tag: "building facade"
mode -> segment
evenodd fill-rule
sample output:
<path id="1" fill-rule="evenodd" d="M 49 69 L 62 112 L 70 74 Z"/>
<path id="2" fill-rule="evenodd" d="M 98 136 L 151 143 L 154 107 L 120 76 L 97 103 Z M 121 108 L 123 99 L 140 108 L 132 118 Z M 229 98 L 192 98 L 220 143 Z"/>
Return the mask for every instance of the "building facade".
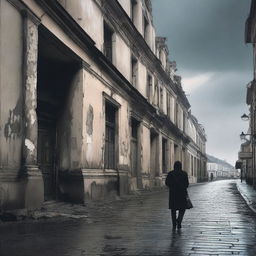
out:
<path id="1" fill-rule="evenodd" d="M 247 182 L 252 185 L 256 190 L 256 139 L 256 79 L 256 50 L 255 46 L 256 40 L 256 1 L 252 0 L 251 5 L 249 17 L 247 19 L 245 29 L 245 43 L 252 44 L 253 54 L 253 80 L 246 86 L 247 91 L 246 102 L 248 104 L 250 113 L 249 114 L 249 119 L 248 136 L 245 142 L 241 146 L 241 150 L 239 153 L 239 158 L 242 163 L 241 169 L 244 173 Z"/>
<path id="2" fill-rule="evenodd" d="M 210 155 L 207 155 L 208 160 L 207 163 L 208 180 L 224 179 L 235 178 L 239 178 L 240 174 L 235 168 L 235 167 L 228 163 L 224 160 L 219 159 Z"/>
<path id="3" fill-rule="evenodd" d="M 181 86 L 181 79 L 176 73 L 176 63 L 169 61 L 169 51 L 164 37 L 156 37 L 153 22 L 151 2 L 147 0 L 110 0 L 106 1 L 92 0 L 51 0 L 47 1 L 35 0 L 0 0 L 0 49 L 1 53 L 0 66 L 0 122 L 1 126 L 0 169 L 0 209 L 26 208 L 31 209 L 39 207 L 43 201 L 56 198 L 81 203 L 87 200 L 101 199 L 124 194 L 137 190 L 163 186 L 166 175 L 176 160 L 181 160 L 192 182 L 205 180 L 207 176 L 205 148 L 206 138 L 204 130 L 190 113 L 190 105 Z"/>

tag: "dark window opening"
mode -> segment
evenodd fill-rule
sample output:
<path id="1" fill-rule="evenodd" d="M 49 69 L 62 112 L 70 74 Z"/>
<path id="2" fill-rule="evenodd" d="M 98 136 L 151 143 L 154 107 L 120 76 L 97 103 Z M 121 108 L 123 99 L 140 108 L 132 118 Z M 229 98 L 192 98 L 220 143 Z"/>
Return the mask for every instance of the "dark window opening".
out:
<path id="1" fill-rule="evenodd" d="M 183 129 L 184 133 L 186 129 L 186 117 L 184 112 L 183 114 Z"/>
<path id="2" fill-rule="evenodd" d="M 158 134 L 153 131 L 150 134 L 150 173 L 151 177 L 158 177 L 159 175 L 159 165 L 158 167 L 159 162 L 158 157 L 159 159 L 159 153 L 158 140 L 159 138 Z"/>
<path id="3" fill-rule="evenodd" d="M 152 95 L 152 77 L 153 76 L 149 75 L 147 77 L 147 97 L 148 101 L 151 101 Z"/>
<path id="4" fill-rule="evenodd" d="M 177 161 L 179 160 L 178 151 L 178 145 L 175 144 L 174 147 L 174 160 Z"/>
<path id="5" fill-rule="evenodd" d="M 138 166 L 138 133 L 139 123 L 137 120 L 133 119 L 131 121 L 131 173 L 133 177 L 137 176 Z"/>
<path id="6" fill-rule="evenodd" d="M 160 88 L 160 107 L 163 111 L 163 90 L 164 89 Z"/>
<path id="7" fill-rule="evenodd" d="M 106 115 L 105 140 L 105 168 L 108 169 L 113 169 L 116 167 L 115 162 L 116 158 L 115 155 L 116 145 L 115 147 L 116 139 L 116 113 L 117 109 L 111 104 L 110 103 L 106 103 L 105 111 Z"/>
<path id="8" fill-rule="evenodd" d="M 167 117 L 170 117 L 170 96 L 167 92 L 166 102 L 167 106 Z"/>
<path id="9" fill-rule="evenodd" d="M 112 62 L 113 43 L 112 40 L 113 42 L 113 32 L 109 26 L 104 22 L 104 39 L 103 52 L 106 57 Z"/>
<path id="10" fill-rule="evenodd" d="M 144 16 L 143 20 L 144 26 L 143 35 L 146 42 L 149 43 L 149 23 L 145 16 Z"/>
<path id="11" fill-rule="evenodd" d="M 159 87 L 157 81 L 156 81 L 155 85 L 154 100 L 154 104 L 159 107 Z"/>
<path id="12" fill-rule="evenodd" d="M 131 71 L 132 79 L 131 77 L 132 83 L 132 84 L 135 88 L 137 86 L 137 82 L 138 70 L 138 63 L 137 59 L 133 56 L 132 55 L 131 64 Z"/>
<path id="13" fill-rule="evenodd" d="M 137 4 L 137 0 L 131 0 L 131 19 L 134 24 L 135 22 L 136 16 Z"/>
<path id="14" fill-rule="evenodd" d="M 175 108 L 175 122 L 178 127 L 178 113 L 179 115 L 178 103 L 176 103 Z"/>
<path id="15" fill-rule="evenodd" d="M 163 138 L 162 141 L 162 171 L 163 173 L 167 173 L 167 140 Z"/>

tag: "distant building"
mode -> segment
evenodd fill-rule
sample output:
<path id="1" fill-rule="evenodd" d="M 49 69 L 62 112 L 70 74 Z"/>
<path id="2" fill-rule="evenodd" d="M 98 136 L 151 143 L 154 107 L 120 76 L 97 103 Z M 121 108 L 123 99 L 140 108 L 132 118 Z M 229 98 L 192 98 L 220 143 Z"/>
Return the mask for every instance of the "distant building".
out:
<path id="1" fill-rule="evenodd" d="M 214 180 L 218 179 L 233 178 L 237 178 L 239 177 L 239 173 L 235 168 L 235 167 L 228 163 L 224 160 L 219 159 L 210 155 L 207 155 L 207 160 L 208 158 L 207 166 L 208 178 L 210 181 L 212 177 Z"/>

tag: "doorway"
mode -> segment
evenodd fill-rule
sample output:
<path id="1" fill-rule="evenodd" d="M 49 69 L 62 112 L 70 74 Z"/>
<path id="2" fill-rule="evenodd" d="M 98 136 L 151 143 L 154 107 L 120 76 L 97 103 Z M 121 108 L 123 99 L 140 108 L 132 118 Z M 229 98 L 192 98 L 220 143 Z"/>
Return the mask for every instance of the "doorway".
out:
<path id="1" fill-rule="evenodd" d="M 76 56 L 53 35 L 45 27 L 39 25 L 38 52 L 37 103 L 38 133 L 37 157 L 39 167 L 42 172 L 44 183 L 44 192 L 45 200 L 57 199 L 59 189 L 58 184 L 59 172 L 61 158 L 60 149 L 68 145 L 68 143 L 63 143 L 64 138 L 68 137 L 69 130 L 68 125 L 67 111 L 69 103 L 68 101 L 71 85 L 76 73 L 80 68 L 80 63 Z M 67 146 L 65 150 L 69 150 Z"/>

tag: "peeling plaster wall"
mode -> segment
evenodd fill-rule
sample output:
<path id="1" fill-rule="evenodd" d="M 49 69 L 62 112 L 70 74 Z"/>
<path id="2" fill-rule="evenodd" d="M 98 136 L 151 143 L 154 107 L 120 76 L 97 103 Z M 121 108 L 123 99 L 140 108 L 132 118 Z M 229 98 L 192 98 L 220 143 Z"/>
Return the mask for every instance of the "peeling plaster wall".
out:
<path id="1" fill-rule="evenodd" d="M 75 170 L 81 167 L 82 141 L 83 112 L 82 110 L 83 88 L 82 86 L 83 82 L 83 73 L 80 69 L 75 75 L 71 83 L 68 97 L 63 114 L 58 125 L 59 143 L 58 142 L 59 150 L 59 164 L 60 170 Z"/>
<path id="2" fill-rule="evenodd" d="M 105 86 L 96 78 L 86 71 L 84 71 L 84 81 L 83 86 L 84 94 L 83 103 L 84 101 L 83 116 L 85 117 L 84 121 L 83 132 L 83 139 L 82 160 L 82 164 L 83 168 L 102 169 L 104 165 L 103 159 L 104 153 L 103 154 L 104 146 L 105 120 L 103 102 L 103 97 L 102 93 Z"/>
<path id="3" fill-rule="evenodd" d="M 0 140 L 1 138 L 0 145 L 1 150 L 0 153 L 0 168 L 6 169 L 14 169 L 19 170 L 21 159 L 22 127 L 22 50 L 23 46 L 22 41 L 22 18 L 18 11 L 9 3 L 5 0 L 1 0 L 0 20 L 0 36 L 1 40 L 0 49 L 1 56 L 0 61 L 0 98 Z M 10 24 L 12 25 L 10 30 Z"/>
<path id="4" fill-rule="evenodd" d="M 130 114 L 129 107 L 126 100 L 121 98 L 122 97 L 118 97 L 117 99 L 119 103 L 120 101 L 121 106 L 119 110 L 119 160 L 119 164 L 122 170 L 123 169 L 129 169 L 130 163 L 130 131 L 129 120 Z"/>

